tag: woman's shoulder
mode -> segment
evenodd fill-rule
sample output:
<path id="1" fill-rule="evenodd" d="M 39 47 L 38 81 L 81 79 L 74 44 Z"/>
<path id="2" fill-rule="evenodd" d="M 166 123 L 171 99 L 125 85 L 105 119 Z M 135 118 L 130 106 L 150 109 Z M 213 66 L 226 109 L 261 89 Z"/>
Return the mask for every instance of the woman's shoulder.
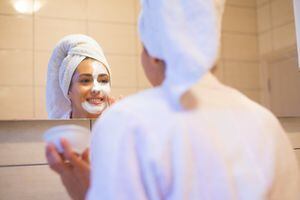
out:
<path id="1" fill-rule="evenodd" d="M 160 87 L 156 87 L 156 88 L 147 89 L 136 93 L 137 94 L 130 95 L 119 101 L 112 106 L 108 111 L 113 111 L 113 112 L 117 111 L 128 112 L 133 112 L 137 111 L 140 112 L 143 110 L 149 109 L 149 107 L 151 107 L 155 105 L 158 106 L 158 104 L 162 104 L 165 101 L 163 93 Z"/>
<path id="2" fill-rule="evenodd" d="M 161 93 L 159 88 L 154 88 L 150 89 L 144 90 L 132 95 L 128 96 L 117 102 L 103 112 L 103 114 L 97 119 L 96 126 L 120 126 L 134 126 L 138 124 L 141 125 L 141 121 L 144 121 L 144 118 L 148 116 L 149 113 L 155 110 L 160 110 L 158 104 L 162 104 L 163 100 L 163 96 Z"/>

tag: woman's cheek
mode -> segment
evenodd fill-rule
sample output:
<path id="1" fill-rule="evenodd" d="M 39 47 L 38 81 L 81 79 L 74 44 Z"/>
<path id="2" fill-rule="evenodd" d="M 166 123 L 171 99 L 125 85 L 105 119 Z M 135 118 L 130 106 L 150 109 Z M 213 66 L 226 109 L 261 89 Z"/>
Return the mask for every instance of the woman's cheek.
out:
<path id="1" fill-rule="evenodd" d="M 79 93 L 82 95 L 80 95 L 85 101 L 85 98 L 89 95 L 89 91 L 90 92 L 92 87 L 90 86 L 81 86 L 79 90 Z"/>

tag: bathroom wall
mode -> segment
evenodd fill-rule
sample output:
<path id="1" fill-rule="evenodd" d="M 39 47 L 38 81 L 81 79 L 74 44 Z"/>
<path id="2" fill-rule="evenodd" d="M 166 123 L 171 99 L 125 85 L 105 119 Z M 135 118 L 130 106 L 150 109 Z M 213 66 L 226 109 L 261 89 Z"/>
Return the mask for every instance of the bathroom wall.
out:
<path id="1" fill-rule="evenodd" d="M 291 118 L 285 117 L 283 118 L 279 118 L 279 120 L 281 123 L 286 132 L 289 139 L 294 149 L 299 166 L 300 164 L 300 120 L 299 118 L 289 117 Z"/>
<path id="2" fill-rule="evenodd" d="M 45 156 L 45 145 L 42 138 L 44 131 L 54 126 L 65 124 L 76 124 L 91 129 L 93 123 L 88 120 L 9 120 L 5 121 L 0 121 L 0 158 L 0 199 L 11 200 L 42 200 L 54 200 L 69 199 L 67 193 L 60 180 L 59 176 L 49 169 Z M 300 165 L 300 120 L 293 118 L 284 118 L 280 120 L 287 132 L 287 136 L 289 137 Z"/>
<path id="3" fill-rule="evenodd" d="M 263 105 L 271 109 L 276 115 L 285 117 L 290 116 L 300 116 L 300 110 L 298 103 L 300 100 L 300 95 L 299 91 L 300 87 L 300 74 L 298 66 L 298 62 L 296 42 L 295 25 L 293 6 L 293 0 L 257 0 L 258 41 L 261 81 L 261 101 Z"/>
<path id="4" fill-rule="evenodd" d="M 257 26 L 257 21 L 256 0 L 228 0 L 225 7 L 222 31 L 222 40 L 221 57 L 218 64 L 217 75 L 224 83 L 236 88 L 253 100 L 260 102 L 259 64 L 258 59 Z"/>
<path id="5" fill-rule="evenodd" d="M 20 199 L 25 200 L 53 200 L 70 199 L 58 175 L 49 168 L 45 155 L 45 144 L 43 140 L 43 133 L 48 129 L 55 126 L 70 124 L 82 126 L 91 130 L 91 120 L 6 120 L 8 121 L 0 120 L 0 155 L 1 159 L 0 164 L 0 199 L 5 200 L 16 200 Z"/>
<path id="6" fill-rule="evenodd" d="M 260 57 L 279 51 L 283 49 L 292 47 L 292 46 L 296 45 L 295 29 L 294 20 L 293 4 L 293 0 L 257 0 L 257 23 L 259 42 L 259 53 Z"/>

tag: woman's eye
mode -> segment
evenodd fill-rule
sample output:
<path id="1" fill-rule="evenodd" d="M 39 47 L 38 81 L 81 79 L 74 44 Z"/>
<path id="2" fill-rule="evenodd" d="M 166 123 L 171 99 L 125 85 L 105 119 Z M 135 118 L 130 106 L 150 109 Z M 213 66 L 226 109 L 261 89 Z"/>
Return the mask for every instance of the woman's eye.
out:
<path id="1" fill-rule="evenodd" d="M 109 79 L 98 79 L 99 84 L 100 83 L 104 83 L 103 84 L 109 83 Z"/>
<path id="2" fill-rule="evenodd" d="M 93 80 L 89 79 L 82 79 L 81 78 L 80 83 L 87 84 L 85 83 L 89 83 Z"/>

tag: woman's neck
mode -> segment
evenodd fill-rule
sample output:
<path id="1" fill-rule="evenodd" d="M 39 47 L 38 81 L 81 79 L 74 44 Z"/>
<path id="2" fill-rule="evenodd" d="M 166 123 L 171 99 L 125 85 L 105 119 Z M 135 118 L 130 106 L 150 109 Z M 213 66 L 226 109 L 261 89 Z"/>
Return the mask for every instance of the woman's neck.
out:
<path id="1" fill-rule="evenodd" d="M 102 114 L 96 114 L 86 113 L 88 112 L 84 113 L 81 113 L 77 112 L 74 110 L 73 110 L 70 115 L 71 120 L 72 119 L 85 118 L 95 119 L 97 118 Z"/>

